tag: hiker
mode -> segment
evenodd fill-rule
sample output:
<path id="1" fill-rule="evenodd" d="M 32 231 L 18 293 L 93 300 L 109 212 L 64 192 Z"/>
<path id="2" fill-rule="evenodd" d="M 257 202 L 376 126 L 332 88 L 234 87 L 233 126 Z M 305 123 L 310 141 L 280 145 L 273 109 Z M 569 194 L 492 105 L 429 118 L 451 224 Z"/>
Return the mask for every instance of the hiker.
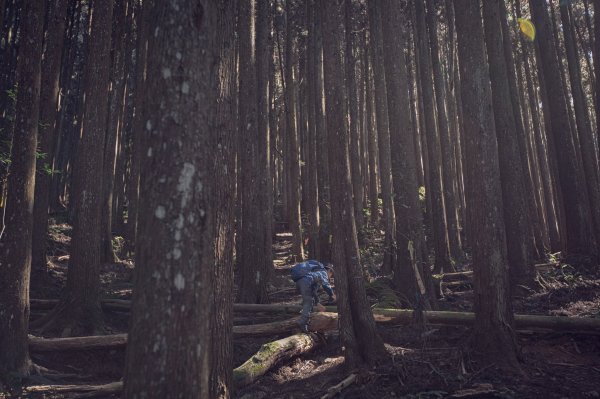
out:
<path id="1" fill-rule="evenodd" d="M 309 260 L 304 262 L 296 264 L 291 270 L 291 279 L 295 282 L 298 289 L 302 296 L 302 307 L 301 316 L 298 322 L 301 331 L 307 333 L 309 317 L 314 305 L 318 306 L 319 311 L 323 311 L 324 309 L 320 302 L 318 295 L 319 286 L 322 286 L 329 297 L 329 302 L 335 301 L 335 296 L 328 280 L 333 276 L 333 268 L 331 264 L 324 264 L 314 260 Z"/>

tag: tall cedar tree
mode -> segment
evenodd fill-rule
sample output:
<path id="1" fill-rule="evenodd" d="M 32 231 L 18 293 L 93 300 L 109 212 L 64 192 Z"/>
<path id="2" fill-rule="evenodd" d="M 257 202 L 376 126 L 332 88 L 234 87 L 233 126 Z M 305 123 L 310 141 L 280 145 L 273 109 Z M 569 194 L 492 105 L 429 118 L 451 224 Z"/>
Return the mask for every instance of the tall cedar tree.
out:
<path id="1" fill-rule="evenodd" d="M 353 194 L 355 214 L 355 218 L 357 225 L 357 230 L 360 232 L 364 223 L 363 206 L 363 183 L 360 156 L 360 136 L 359 113 L 359 107 L 357 87 L 358 81 L 356 49 L 357 45 L 357 38 L 361 28 L 358 24 L 358 14 L 357 5 L 355 0 L 346 0 L 345 14 L 346 34 L 346 49 L 345 53 L 346 69 L 346 77 L 348 96 L 349 123 L 350 129 L 350 160 L 353 188 Z"/>
<path id="2" fill-rule="evenodd" d="M 461 254 L 456 207 L 455 180 L 454 169 L 452 165 L 453 159 L 453 150 L 450 138 L 449 116 L 447 112 L 447 105 L 451 100 L 446 91 L 446 81 L 442 63 L 443 54 L 438 41 L 438 24 L 437 11 L 434 0 L 427 0 L 426 22 L 431 54 L 431 64 L 433 71 L 433 83 L 435 90 L 436 111 L 438 126 L 438 138 L 440 142 L 440 147 L 442 174 L 442 183 L 449 251 L 449 256 L 454 259 L 460 258 Z"/>
<path id="3" fill-rule="evenodd" d="M 141 137 L 145 128 L 144 105 L 146 98 L 146 76 L 148 41 L 148 31 L 152 28 L 148 26 L 146 15 L 149 9 L 149 5 L 136 0 L 136 8 L 135 13 L 137 32 L 135 76 L 134 111 L 134 116 L 132 134 L 133 135 L 132 142 L 129 178 L 127 184 L 127 200 L 128 204 L 127 209 L 128 213 L 125 234 L 125 252 L 131 252 L 135 249 L 136 235 L 138 219 L 138 209 L 140 174 L 140 165 L 142 161 L 141 141 Z"/>
<path id="4" fill-rule="evenodd" d="M 554 142 L 558 171 L 558 177 L 560 190 L 564 203 L 564 212 L 566 224 L 566 252 L 572 254 L 580 254 L 594 257 L 598 256 L 598 244 L 594 233 L 593 222 L 584 175 L 578 163 L 578 159 L 573 137 L 574 133 L 569 124 L 569 115 L 564 91 L 555 41 L 552 32 L 552 27 L 547 5 L 541 1 L 530 0 L 530 5 L 533 21 L 537 29 L 536 38 L 540 49 L 538 63 L 542 72 L 542 78 L 548 95 L 541 97 L 550 121 L 550 133 Z"/>
<path id="5" fill-rule="evenodd" d="M 407 44 L 406 33 L 402 28 L 405 24 L 405 20 L 400 12 L 381 12 L 388 104 L 391 142 L 396 154 L 392 159 L 392 170 L 395 193 L 394 201 L 396 216 L 397 255 L 394 270 L 394 281 L 404 295 L 412 301 L 416 299 L 424 300 L 424 307 L 432 308 L 427 296 L 424 271 L 424 267 L 429 267 L 424 256 L 423 216 L 419 205 L 417 177 L 417 163 L 414 150 L 415 133 L 412 128 L 409 92 L 409 78 L 404 51 Z M 383 10 L 389 10 L 396 6 L 393 0 L 382 0 L 379 7 Z M 428 291 L 433 295 L 433 290 Z"/>
<path id="6" fill-rule="evenodd" d="M 506 83 L 508 79 L 508 70 L 503 47 L 502 29 L 500 19 L 499 0 L 488 0 L 483 2 L 483 13 L 485 25 L 485 41 L 488 55 L 495 123 L 498 145 L 500 170 L 502 189 L 503 211 L 507 240 L 507 253 L 512 286 L 533 284 L 534 273 L 532 258 L 533 236 L 527 207 L 524 166 L 526 161 L 521 159 L 519 149 L 516 126 L 517 122 L 512 102 L 517 100 L 511 97 L 510 88 Z"/>
<path id="7" fill-rule="evenodd" d="M 272 269 L 272 223 L 265 222 L 274 218 L 269 208 L 271 191 L 269 182 L 270 174 L 268 87 L 269 60 L 268 33 L 268 2 L 240 1 L 239 25 L 240 33 L 240 99 L 254 99 L 253 101 L 243 100 L 239 102 L 240 116 L 240 161 L 243 166 L 240 170 L 242 184 L 239 191 L 241 198 L 241 223 L 238 262 L 240 278 L 238 301 L 245 303 L 268 303 L 267 287 Z"/>
<path id="8" fill-rule="evenodd" d="M 29 290 L 31 259 L 35 173 L 35 155 L 37 143 L 41 76 L 42 47 L 45 10 L 45 2 L 40 0 L 24 3 L 22 8 L 24 20 L 21 33 L 22 37 L 17 68 L 19 77 L 16 104 L 16 111 L 8 179 L 8 195 L 3 217 L 4 225 L 0 233 L 0 278 L 3 287 L 0 291 L 0 358 L 0 379 L 9 373 L 28 375 L 30 366 L 28 346 Z"/>
<path id="9" fill-rule="evenodd" d="M 156 34 L 149 37 L 146 114 L 148 118 L 145 124 L 139 209 L 140 213 L 138 239 L 136 246 L 136 263 L 135 284 L 125 370 L 124 397 L 171 398 L 210 397 L 210 393 L 219 390 L 210 386 L 217 381 L 211 373 L 215 365 L 213 346 L 221 344 L 211 334 L 211 321 L 216 310 L 214 301 L 215 221 L 218 217 L 214 202 L 215 168 L 225 166 L 216 164 L 218 148 L 213 147 L 218 140 L 214 124 L 218 70 L 218 1 L 176 0 L 168 3 L 155 1 L 148 13 L 148 22 Z"/>
<path id="10" fill-rule="evenodd" d="M 66 291 L 60 303 L 44 320 L 49 319 L 42 329 L 56 328 L 62 329 L 62 335 L 77 335 L 94 334 L 103 328 L 103 317 L 100 305 L 100 258 L 101 236 L 101 212 L 103 164 L 103 153 L 104 143 L 108 110 L 107 98 L 109 85 L 111 35 L 113 3 L 99 0 L 94 0 L 91 6 L 92 11 L 90 36 L 84 72 L 85 86 L 85 103 L 82 124 L 82 132 L 73 169 L 72 197 L 74 214 L 71 253 L 68 270 Z"/>
<path id="11" fill-rule="evenodd" d="M 214 248 L 215 259 L 214 264 L 214 308 L 211 329 L 214 344 L 212 350 L 213 367 L 211 367 L 210 398 L 229 399 L 232 395 L 233 341 L 231 332 L 233 328 L 233 308 L 231 292 L 233 292 L 233 257 L 235 193 L 236 172 L 235 165 L 237 122 L 235 115 L 237 92 L 237 84 L 236 65 L 237 57 L 235 36 L 237 0 L 217 1 L 217 46 L 219 53 L 216 80 L 217 85 L 215 135 L 211 137 L 211 148 L 215 151 L 214 168 L 213 208 L 216 212 L 213 237 L 215 237 Z"/>
<path id="12" fill-rule="evenodd" d="M 121 144 L 123 120 L 124 114 L 123 109 L 125 98 L 127 68 L 129 64 L 127 55 L 128 33 L 127 27 L 132 10 L 133 0 L 115 0 L 114 9 L 112 51 L 112 60 L 111 64 L 108 121 L 106 129 L 106 137 L 104 151 L 103 189 L 102 206 L 102 221 L 101 232 L 102 236 L 101 251 L 102 262 L 112 262 L 116 261 L 112 243 L 113 198 L 118 148 Z"/>
<path id="13" fill-rule="evenodd" d="M 40 276 L 44 276 L 47 270 L 46 255 L 48 220 L 48 211 L 50 199 L 50 188 L 53 174 L 47 172 L 52 170 L 53 159 L 58 135 L 57 124 L 58 119 L 57 112 L 62 53 L 66 20 L 68 0 L 58 0 L 50 5 L 48 12 L 47 32 L 45 42 L 40 100 L 40 114 L 38 151 L 45 155 L 37 160 L 35 190 L 33 243 L 32 250 L 32 283 L 36 281 L 36 271 Z"/>
<path id="14" fill-rule="evenodd" d="M 324 64 L 325 98 L 327 121 L 329 166 L 331 186 L 331 203 L 333 242 L 333 262 L 336 266 L 336 286 L 338 298 L 338 307 L 340 314 L 340 333 L 342 343 L 345 347 L 346 366 L 351 369 L 365 363 L 371 364 L 382 358 L 386 352 L 378 332 L 366 297 L 354 218 L 349 160 L 346 90 L 344 83 L 344 64 L 342 59 L 344 34 L 343 16 L 345 0 L 320 0 L 317 6 L 323 10 L 322 22 Z"/>
<path id="15" fill-rule="evenodd" d="M 492 103 L 492 94 L 483 38 L 484 33 L 479 1 L 467 0 L 455 0 L 455 7 L 460 73 L 463 78 L 461 84 L 466 161 L 465 169 L 466 175 L 465 189 L 467 210 L 468 237 L 471 244 L 474 269 L 475 309 L 475 348 L 485 356 L 485 360 L 506 366 L 518 366 L 510 294 L 505 231 L 503 219 L 503 207 L 496 133 Z"/>
<path id="16" fill-rule="evenodd" d="M 596 141 L 598 148 L 596 149 L 599 153 L 600 151 L 600 84 L 597 83 L 600 81 L 600 12 L 596 12 L 596 10 L 600 10 L 600 0 L 594 0 L 594 29 L 593 52 L 593 58 L 594 72 L 596 79 L 595 91 L 594 95 L 595 99 L 596 132 Z"/>
<path id="17" fill-rule="evenodd" d="M 296 83 L 297 79 L 295 72 L 298 56 L 296 45 L 294 45 L 295 40 L 294 27 L 296 20 L 292 4 L 292 1 L 286 1 L 286 21 L 285 76 L 285 110 L 287 119 L 286 130 L 287 139 L 289 178 L 289 213 L 288 218 L 289 224 L 292 234 L 292 252 L 298 261 L 303 260 L 303 247 L 300 202 L 301 197 L 300 176 L 299 141 L 298 136 L 298 115 L 296 102 L 297 94 L 297 87 Z"/>
<path id="18" fill-rule="evenodd" d="M 434 93 L 433 75 L 429 42 L 425 15 L 426 11 L 424 1 L 414 0 L 413 4 L 415 9 L 416 25 L 417 59 L 420 69 L 420 83 L 422 94 L 424 121 L 424 138 L 427 146 L 428 156 L 429 185 L 425 194 L 431 198 L 431 208 L 426 209 L 431 216 L 433 225 L 432 226 L 433 243 L 435 252 L 435 271 L 440 272 L 451 270 L 447 228 L 444 205 L 440 141 L 436 124 L 435 98 L 441 93 Z"/>
<path id="19" fill-rule="evenodd" d="M 378 12 L 377 0 L 369 0 L 368 4 L 369 24 L 371 39 L 371 60 L 373 68 L 375 90 L 374 95 L 376 118 L 379 167 L 381 187 L 385 236 L 384 240 L 382 272 L 386 274 L 393 272 L 395 240 L 395 220 L 391 163 L 390 135 L 387 96 L 387 90 L 383 54 L 383 40 L 381 30 L 381 22 Z"/>
<path id="20" fill-rule="evenodd" d="M 570 86 L 574 107 L 577 130 L 581 151 L 583 165 L 589 197 L 590 204 L 600 204 L 600 188 L 598 170 L 598 160 L 587 107 L 584 90 L 583 92 L 580 64 L 571 20 L 570 5 L 566 3 L 561 3 L 560 11 L 564 37 L 564 42 L 567 56 Z M 594 223 L 596 238 L 600 240 L 600 206 L 591 205 L 591 210 Z"/>
<path id="21" fill-rule="evenodd" d="M 316 93 L 316 78 L 318 73 L 316 69 L 317 59 L 317 36 L 315 0 L 307 0 L 308 14 L 308 32 L 307 60 L 308 66 L 307 74 L 308 84 L 308 115 L 309 119 L 308 142 L 308 158 L 309 162 L 308 175 L 308 202 L 306 208 L 306 212 L 308 216 L 309 232 L 308 255 L 314 259 L 321 259 L 321 254 L 319 242 L 320 221 L 319 202 L 318 177 L 320 172 L 318 167 L 317 144 L 318 129 L 317 125 L 318 121 L 318 109 Z"/>

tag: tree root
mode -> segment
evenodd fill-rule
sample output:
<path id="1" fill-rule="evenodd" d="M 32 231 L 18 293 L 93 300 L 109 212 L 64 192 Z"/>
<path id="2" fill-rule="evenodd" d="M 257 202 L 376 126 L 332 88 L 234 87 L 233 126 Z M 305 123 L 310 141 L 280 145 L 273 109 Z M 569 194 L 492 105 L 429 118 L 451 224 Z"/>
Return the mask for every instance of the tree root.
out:
<path id="1" fill-rule="evenodd" d="M 30 323 L 30 329 L 41 335 L 50 332 L 56 332 L 62 337 L 89 335 L 97 335 L 105 333 L 105 329 L 102 312 L 99 307 L 96 311 L 85 311 L 73 300 L 67 299 L 62 301 L 52 302 L 57 304 L 49 313 Z"/>

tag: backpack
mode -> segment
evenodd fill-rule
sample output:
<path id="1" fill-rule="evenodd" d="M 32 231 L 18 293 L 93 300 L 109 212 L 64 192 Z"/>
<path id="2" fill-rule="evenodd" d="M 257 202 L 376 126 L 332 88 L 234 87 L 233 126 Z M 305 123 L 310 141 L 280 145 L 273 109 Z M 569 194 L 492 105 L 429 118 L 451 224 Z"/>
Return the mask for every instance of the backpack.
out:
<path id="1" fill-rule="evenodd" d="M 320 270 L 325 270 L 325 267 L 319 262 L 314 260 L 310 260 L 305 262 L 299 263 L 293 266 L 290 271 L 290 275 L 293 281 L 295 282 L 301 279 L 306 276 L 313 271 Z"/>

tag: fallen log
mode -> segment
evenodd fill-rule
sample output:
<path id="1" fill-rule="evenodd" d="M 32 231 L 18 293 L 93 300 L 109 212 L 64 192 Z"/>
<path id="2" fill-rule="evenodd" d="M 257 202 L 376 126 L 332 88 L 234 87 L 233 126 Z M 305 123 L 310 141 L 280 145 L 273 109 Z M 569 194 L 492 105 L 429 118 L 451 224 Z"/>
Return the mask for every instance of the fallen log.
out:
<path id="1" fill-rule="evenodd" d="M 105 397 L 112 395 L 120 394 L 123 388 L 123 382 L 119 381 L 101 385 L 39 385 L 26 387 L 23 391 L 23 397 L 39 397 L 40 394 L 75 394 L 73 395 L 68 395 L 69 398 L 82 398 Z"/>
<path id="2" fill-rule="evenodd" d="M 127 334 L 112 334 L 114 335 L 94 336 L 59 338 L 42 338 L 29 335 L 29 347 L 30 351 L 35 352 L 60 351 L 75 350 L 80 350 L 103 349 L 124 347 L 127 342 Z"/>
<path id="3" fill-rule="evenodd" d="M 262 345 L 258 352 L 241 365 L 233 370 L 234 383 L 236 388 L 242 388 L 254 382 L 278 364 L 299 355 L 309 352 L 322 345 L 324 341 L 315 334 L 299 333 L 288 337 Z M 123 388 L 123 382 L 119 381 L 103 385 L 47 385 L 31 386 L 24 389 L 23 395 L 28 398 L 31 394 L 37 396 L 41 394 L 67 394 L 74 393 L 69 398 L 83 398 L 102 397 L 121 393 Z M 82 337 L 86 338 L 107 338 L 105 337 Z M 125 334 L 118 334 L 126 337 Z M 57 340 L 67 340 L 63 338 Z"/>
<path id="4" fill-rule="evenodd" d="M 113 349 L 123 348 L 127 342 L 127 334 L 116 334 L 112 335 L 62 338 L 43 338 L 29 335 L 29 347 L 31 352 L 65 351 L 72 350 Z M 243 337 L 276 335 L 298 331 L 298 327 L 297 323 L 299 316 L 293 318 L 276 322 L 252 325 L 234 326 L 233 331 L 234 337 Z M 314 313 L 311 317 L 309 325 L 309 330 L 317 332 L 324 332 L 334 330 L 338 328 L 338 317 L 336 313 L 321 312 L 323 313 Z"/>
<path id="5" fill-rule="evenodd" d="M 575 332 L 589 332 L 600 333 L 600 319 L 594 318 L 588 318 L 556 316 L 520 315 L 515 315 L 516 326 L 518 329 L 541 328 L 564 332 L 568 331 Z M 428 311 L 423 311 L 424 320 L 431 324 L 471 326 L 476 316 L 472 312 Z M 235 326 L 234 335 L 263 335 L 269 332 L 276 333 L 293 331 L 289 329 L 295 324 L 290 320 L 247 326 Z M 252 304 L 234 304 L 234 311 L 252 313 L 298 313 L 301 309 L 301 305 Z M 412 310 L 404 309 L 378 309 L 373 309 L 374 314 L 390 317 L 395 322 L 402 324 L 411 324 L 414 318 Z M 124 300 L 110 300 L 111 304 L 122 307 L 130 305 L 130 301 Z M 337 306 L 325 306 L 326 312 L 337 312 Z M 383 319 L 382 321 L 392 321 Z"/>
<path id="6" fill-rule="evenodd" d="M 236 388 L 240 388 L 249 385 L 265 374 L 277 364 L 291 358 L 311 351 L 321 345 L 322 341 L 314 334 L 309 334 L 299 333 L 286 338 L 271 342 L 262 345 L 258 352 L 244 363 L 233 370 L 233 378 Z"/>

